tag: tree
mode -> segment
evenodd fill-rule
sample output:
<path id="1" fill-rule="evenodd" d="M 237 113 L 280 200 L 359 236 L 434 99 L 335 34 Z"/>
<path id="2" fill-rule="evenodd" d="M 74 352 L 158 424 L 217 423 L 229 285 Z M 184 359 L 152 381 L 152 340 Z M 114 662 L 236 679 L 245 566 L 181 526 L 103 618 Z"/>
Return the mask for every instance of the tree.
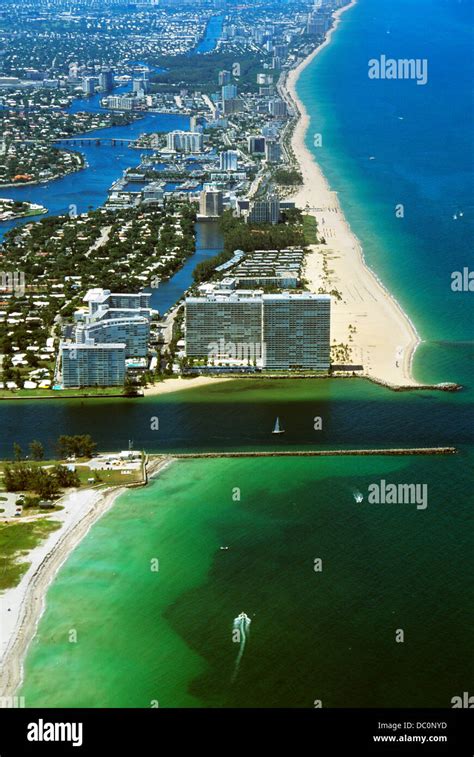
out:
<path id="1" fill-rule="evenodd" d="M 17 461 L 21 460 L 21 459 L 23 455 L 22 447 L 16 442 L 15 443 L 14 441 L 13 446 L 14 459 Z"/>
<path id="2" fill-rule="evenodd" d="M 49 474 L 42 468 L 35 468 L 36 474 L 32 483 L 33 490 L 43 499 L 52 499 L 59 494 L 59 484 L 55 476 Z"/>
<path id="3" fill-rule="evenodd" d="M 29 447 L 33 460 L 39 461 L 44 458 L 44 448 L 42 444 L 38 440 L 33 440 L 29 445 Z"/>
<path id="4" fill-rule="evenodd" d="M 58 465 L 54 467 L 53 472 L 59 485 L 62 487 L 75 487 L 80 485 L 80 481 L 77 472 L 69 470 L 66 466 Z"/>
<path id="5" fill-rule="evenodd" d="M 63 458 L 72 456 L 81 457 L 91 457 L 94 455 L 97 445 L 89 434 L 84 435 L 77 435 L 73 436 L 67 435 L 61 435 L 58 440 L 57 445 L 58 457 Z"/>
<path id="6" fill-rule="evenodd" d="M 19 477 L 17 474 L 16 466 L 4 465 L 4 486 L 6 491 L 11 492 L 19 491 L 23 488 L 20 481 Z"/>
<path id="7" fill-rule="evenodd" d="M 129 376 L 126 376 L 124 383 L 124 396 L 129 397 L 136 397 L 138 392 L 137 391 L 137 387 L 135 383 L 131 380 Z"/>

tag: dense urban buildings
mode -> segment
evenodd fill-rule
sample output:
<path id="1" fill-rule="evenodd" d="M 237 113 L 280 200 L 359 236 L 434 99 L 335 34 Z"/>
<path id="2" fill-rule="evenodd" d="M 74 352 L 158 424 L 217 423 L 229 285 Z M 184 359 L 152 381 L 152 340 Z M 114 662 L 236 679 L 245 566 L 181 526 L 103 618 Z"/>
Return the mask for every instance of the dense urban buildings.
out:
<path id="1" fill-rule="evenodd" d="M 171 200 L 190 207 L 200 221 L 213 221 L 229 210 L 251 226 L 278 227 L 294 204 L 287 201 L 286 176 L 293 186 L 301 181 L 285 142 L 285 133 L 295 111 L 280 86 L 288 69 L 308 51 L 307 20 L 331 18 L 327 2 L 303 9 L 292 2 L 261 15 L 255 7 L 223 13 L 215 43 L 216 66 L 206 64 L 207 54 L 195 59 L 187 54 L 193 41 L 199 43 L 213 12 L 211 3 L 204 3 L 199 19 L 194 2 L 182 7 L 161 4 L 148 14 L 144 4 L 126 10 L 117 2 L 100 17 L 99 2 L 89 8 L 79 2 L 71 15 L 61 0 L 54 5 L 43 5 L 45 30 L 50 20 L 55 26 L 55 37 L 37 36 L 32 26 L 28 44 L 37 39 L 27 66 L 17 66 L 12 49 L 4 55 L 0 80 L 0 116 L 5 137 L 0 142 L 0 181 L 16 183 L 45 182 L 64 173 L 84 169 L 81 146 L 89 143 L 91 130 L 145 120 L 150 112 L 184 116 L 176 128 L 138 131 L 139 137 L 129 141 L 131 164 L 108 185 L 105 212 L 120 215 L 121 220 L 72 217 L 45 244 L 49 253 L 36 264 L 41 276 L 51 278 L 51 261 L 70 247 L 75 252 L 54 284 L 55 290 L 33 295 L 57 313 L 60 307 L 70 313 L 53 339 L 52 354 L 40 378 L 58 386 L 94 385 L 108 379 L 114 387 L 124 378 L 113 366 L 131 361 L 150 361 L 150 314 L 132 312 L 109 303 L 99 315 L 91 311 L 102 295 L 92 294 L 88 310 L 79 309 L 75 286 L 83 293 L 99 284 L 107 285 L 107 279 L 89 278 L 96 256 L 104 272 L 109 248 L 114 251 L 111 288 L 123 292 L 129 279 L 133 286 L 147 285 L 163 271 L 174 270 L 181 250 L 182 228 L 179 221 L 170 220 L 172 231 L 146 224 L 137 238 L 136 220 L 129 229 L 125 213 L 166 214 Z M 215 266 L 217 273 L 229 271 L 235 282 L 234 289 L 296 292 L 302 281 L 302 251 L 271 251 L 246 254 Z M 37 376 L 16 356 L 18 323 L 7 313 L 4 329 L 12 328 L 12 367 L 7 357 L 5 374 L 11 388 L 32 385 Z M 70 25 L 88 24 L 87 46 L 71 51 Z M 144 32 L 135 56 L 123 54 L 131 39 L 126 24 L 133 22 L 134 35 Z M 27 226 L 15 237 L 26 255 L 30 248 L 30 233 Z M 98 132 L 94 144 L 104 151 L 117 143 Z M 153 57 L 152 48 L 171 54 L 162 69 Z M 115 43 L 104 50 L 99 43 L 103 32 Z M 46 50 L 57 42 L 58 52 L 47 64 Z M 145 35 L 154 40 L 142 56 Z M 282 245 L 303 244 L 303 239 L 287 240 Z M 15 42 L 21 57 L 21 34 Z M 85 251 L 84 238 L 93 233 Z M 51 326 L 41 323 L 47 337 Z M 32 317 L 26 305 L 19 310 Z M 35 342 L 35 358 L 42 352 Z M 141 262 L 135 271 L 136 254 Z M 22 18 L 29 15 L 16 8 Z M 31 212 L 26 204 L 20 211 Z"/>

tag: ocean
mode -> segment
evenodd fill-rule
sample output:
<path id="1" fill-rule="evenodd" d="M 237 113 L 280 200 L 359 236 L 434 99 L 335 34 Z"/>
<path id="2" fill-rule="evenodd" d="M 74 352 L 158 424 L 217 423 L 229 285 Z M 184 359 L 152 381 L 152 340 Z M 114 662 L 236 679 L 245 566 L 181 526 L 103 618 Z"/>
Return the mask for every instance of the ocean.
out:
<path id="1" fill-rule="evenodd" d="M 126 494 L 92 530 L 68 560 L 48 594 L 48 606 L 28 656 L 25 684 L 21 690 L 28 707 L 149 707 L 158 702 L 159 706 L 312 707 L 315 699 L 327 706 L 448 707 L 452 696 L 467 689 L 472 677 L 472 587 L 467 580 L 468 558 L 474 548 L 470 508 L 457 506 L 469 485 L 469 472 L 454 458 L 436 460 L 360 459 L 268 459 L 260 460 L 218 460 L 175 463 L 147 488 Z M 430 481 L 429 504 L 425 512 L 410 505 L 368 505 L 367 485 L 383 478 L 393 481 Z M 241 640 L 233 638 L 233 621 L 244 611 L 252 620 L 240 664 L 236 670 Z M 395 641 L 398 630 L 405 632 L 404 644 Z M 366 494 L 363 504 L 354 499 L 358 492 Z M 446 479 L 453 482 L 447 495 Z"/>
<path id="2" fill-rule="evenodd" d="M 471 127 L 474 111 L 472 88 L 474 61 L 472 54 L 474 10 L 471 0 L 361 0 L 345 13 L 331 43 L 301 75 L 297 89 L 312 119 L 307 139 L 333 190 L 338 191 L 345 216 L 363 245 L 365 257 L 413 321 L 424 343 L 416 356 L 414 367 L 416 377 L 424 381 L 447 381 L 459 350 L 472 371 L 473 349 L 472 293 L 451 291 L 451 274 L 471 264 L 474 229 L 474 140 Z M 369 61 L 384 56 L 388 59 L 417 59 L 427 61 L 428 83 L 422 87 L 413 80 L 369 80 Z M 314 132 L 322 135 L 322 148 L 312 147 Z"/>
<path id="3" fill-rule="evenodd" d="M 474 210 L 472 171 L 473 143 L 469 115 L 472 111 L 472 5 L 458 0 L 361 0 L 345 14 L 330 46 L 304 71 L 297 88 L 313 120 L 307 143 L 315 132 L 323 134 L 323 148 L 313 148 L 371 265 L 411 317 L 424 341 L 415 356 L 415 375 L 423 381 L 454 381 L 464 385 L 460 393 L 423 392 L 395 393 L 361 380 L 234 382 L 155 399 L 105 402 L 3 403 L 0 407 L 8 437 L 40 430 L 47 444 L 60 432 L 92 433 L 104 449 L 123 447 L 129 439 L 151 451 L 333 447 L 455 445 L 459 451 L 456 456 L 428 458 L 351 458 L 200 460 L 174 463 L 147 488 L 126 493 L 90 532 L 62 568 L 47 595 L 47 606 L 28 654 L 22 693 L 28 706 L 232 707 L 333 707 L 449 707 L 452 697 L 469 690 L 473 679 L 474 592 L 469 573 L 474 544 L 472 514 L 474 483 L 472 293 L 453 293 L 450 274 L 470 264 Z M 428 83 L 369 80 L 368 60 L 381 57 L 428 59 Z M 425 510 L 409 504 L 370 504 L 368 487 L 381 481 L 427 485 L 428 501 Z M 252 619 L 244 638 L 235 637 L 234 621 L 242 611 Z M 277 439 L 270 434 L 276 414 L 282 418 L 287 433 Z M 151 431 L 150 417 L 160 416 L 160 435 Z M 314 432 L 314 416 L 323 417 L 323 432 Z M 403 204 L 404 218 L 396 218 L 394 207 Z"/>

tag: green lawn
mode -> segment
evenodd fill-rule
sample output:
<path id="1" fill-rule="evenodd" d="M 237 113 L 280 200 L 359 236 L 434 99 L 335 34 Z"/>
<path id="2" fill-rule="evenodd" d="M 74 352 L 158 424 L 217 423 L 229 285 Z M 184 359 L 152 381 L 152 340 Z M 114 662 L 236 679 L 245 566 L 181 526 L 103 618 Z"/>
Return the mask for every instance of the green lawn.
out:
<path id="1" fill-rule="evenodd" d="M 16 399 L 14 398 L 36 399 L 44 397 L 53 397 L 57 399 L 72 397 L 79 397 L 83 398 L 92 397 L 112 396 L 123 395 L 123 391 L 122 387 L 95 388 L 91 387 L 82 390 L 78 389 L 49 390 L 45 389 L 30 390 L 32 389 L 4 390 L 0 390 L 0 399 Z"/>
<path id="2" fill-rule="evenodd" d="M 29 567 L 30 563 L 20 559 L 45 539 L 51 533 L 60 527 L 60 522 L 43 519 L 34 522 L 5 524 L 0 524 L 0 591 L 16 586 Z"/>
<path id="3" fill-rule="evenodd" d="M 142 468 L 127 475 L 122 475 L 120 471 L 114 470 L 109 470 L 91 471 L 90 469 L 82 467 L 77 467 L 76 469 L 82 486 L 92 485 L 94 484 L 88 484 L 88 478 L 93 478 L 97 476 L 97 485 L 115 486 L 141 482 L 143 479 Z"/>
<path id="4" fill-rule="evenodd" d="M 318 244 L 317 231 L 317 223 L 315 217 L 310 215 L 303 215 L 303 225 L 305 240 L 308 245 Z"/>

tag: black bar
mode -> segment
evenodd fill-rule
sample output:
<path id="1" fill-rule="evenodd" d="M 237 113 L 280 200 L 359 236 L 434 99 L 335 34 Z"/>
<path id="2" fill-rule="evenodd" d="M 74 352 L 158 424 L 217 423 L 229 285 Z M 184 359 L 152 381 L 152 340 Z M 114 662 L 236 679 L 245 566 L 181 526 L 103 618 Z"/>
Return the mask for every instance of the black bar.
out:
<path id="1" fill-rule="evenodd" d="M 474 753 L 474 721 L 472 709 L 424 710 L 272 709 L 247 710 L 213 709 L 57 709 L 45 710 L 21 709 L 0 709 L 0 757 L 15 757 L 22 755 L 115 755 L 130 754 L 134 757 L 169 753 L 186 747 L 201 753 L 217 748 L 222 752 L 236 751 L 242 748 L 255 750 L 261 744 L 267 756 L 274 747 L 279 755 L 288 743 L 290 756 L 305 752 L 314 757 L 340 755 L 448 755 L 452 757 L 471 757 Z M 70 742 L 45 740 L 51 734 L 69 736 Z M 54 732 L 52 724 L 68 724 L 63 731 Z M 42 736 L 42 741 L 27 740 L 31 737 Z"/>

